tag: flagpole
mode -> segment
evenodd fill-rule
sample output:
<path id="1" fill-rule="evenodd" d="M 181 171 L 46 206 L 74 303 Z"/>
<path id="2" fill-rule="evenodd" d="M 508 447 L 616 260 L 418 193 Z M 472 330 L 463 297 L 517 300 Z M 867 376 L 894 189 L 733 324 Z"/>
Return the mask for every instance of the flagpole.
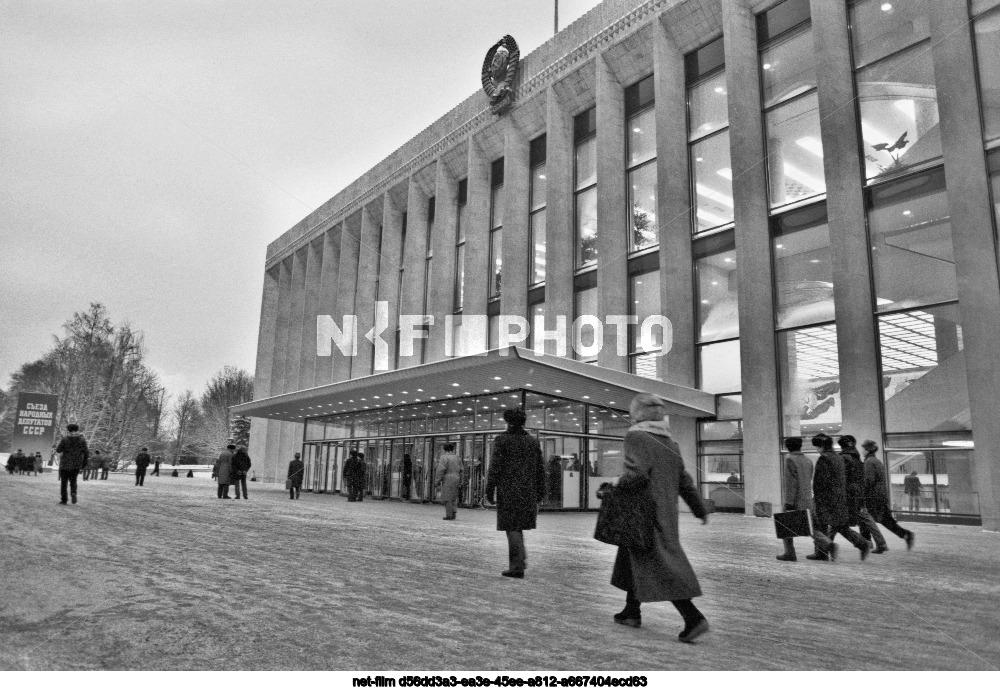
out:
<path id="1" fill-rule="evenodd" d="M 558 9 L 558 0 L 554 0 L 554 34 L 557 34 L 559 30 Z"/>

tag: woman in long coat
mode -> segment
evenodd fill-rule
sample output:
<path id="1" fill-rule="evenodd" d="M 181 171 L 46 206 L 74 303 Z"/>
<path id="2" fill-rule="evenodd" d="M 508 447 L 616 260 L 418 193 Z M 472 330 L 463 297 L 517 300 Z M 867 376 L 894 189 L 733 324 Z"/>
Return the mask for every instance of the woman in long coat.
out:
<path id="1" fill-rule="evenodd" d="M 638 628 L 641 624 L 641 602 L 671 601 L 685 620 L 685 627 L 679 635 L 680 641 L 691 642 L 709 630 L 708 621 L 690 600 L 702 594 L 695 574 L 679 542 L 677 498 L 682 497 L 695 515 L 707 524 L 707 514 L 690 476 L 685 470 L 679 448 L 672 438 L 665 418 L 667 410 L 663 400 L 652 394 L 640 394 L 631 401 L 630 414 L 636 423 L 629 430 L 624 439 L 625 469 L 616 487 L 637 491 L 645 488 L 654 502 L 657 521 L 655 547 L 641 554 L 620 546 L 616 559 L 611 580 L 612 585 L 626 591 L 626 605 L 624 610 L 613 617 L 617 623 Z"/>
<path id="2" fill-rule="evenodd" d="M 508 539 L 509 557 L 509 568 L 501 575 L 513 578 L 523 578 L 526 566 L 526 553 L 522 531 L 536 528 L 537 505 L 544 497 L 544 473 L 541 448 L 537 440 L 525 431 L 526 416 L 521 408 L 504 410 L 504 419 L 508 425 L 507 431 L 498 435 L 493 442 L 486 488 L 486 496 L 488 503 L 497 505 L 497 530 L 505 531 Z"/>
<path id="3" fill-rule="evenodd" d="M 456 507 L 459 496 L 461 481 L 462 465 L 458 457 L 454 452 L 455 444 L 450 442 L 442 445 L 444 453 L 438 461 L 436 472 L 436 481 L 441 487 L 441 494 L 440 499 L 445 508 L 445 515 L 444 520 L 456 520 Z"/>
<path id="4" fill-rule="evenodd" d="M 232 462 L 233 453 L 236 448 L 234 444 L 229 444 L 226 449 L 220 455 L 215 468 L 218 486 L 217 498 L 230 498 L 229 493 L 229 486 L 233 483 Z"/>

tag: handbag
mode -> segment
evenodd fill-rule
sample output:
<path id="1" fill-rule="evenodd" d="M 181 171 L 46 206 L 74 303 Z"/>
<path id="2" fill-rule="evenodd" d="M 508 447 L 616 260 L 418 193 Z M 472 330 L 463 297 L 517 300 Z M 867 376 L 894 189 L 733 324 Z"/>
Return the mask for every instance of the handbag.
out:
<path id="1" fill-rule="evenodd" d="M 813 535 L 813 525 L 811 513 L 808 509 L 803 510 L 795 510 L 777 513 L 773 516 L 775 525 L 776 535 L 779 539 L 784 539 L 798 537 L 809 537 Z"/>
<path id="2" fill-rule="evenodd" d="M 656 543 L 655 531 L 658 525 L 655 503 L 650 495 L 646 486 L 638 488 L 623 488 L 604 483 L 598 493 L 601 503 L 594 536 L 598 541 L 619 546 L 636 553 L 645 553 L 654 548 Z"/>
<path id="3" fill-rule="evenodd" d="M 286 479 L 285 488 L 286 490 L 290 490 L 293 487 L 291 478 L 287 478 L 289 479 Z"/>

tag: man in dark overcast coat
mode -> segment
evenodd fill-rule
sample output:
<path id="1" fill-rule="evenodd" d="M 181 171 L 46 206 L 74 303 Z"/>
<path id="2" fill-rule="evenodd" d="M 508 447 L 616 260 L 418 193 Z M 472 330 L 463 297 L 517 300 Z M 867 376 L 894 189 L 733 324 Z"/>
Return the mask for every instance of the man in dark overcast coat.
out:
<path id="1" fill-rule="evenodd" d="M 79 432 L 79 426 L 73 422 L 66 426 L 68 435 L 62 438 L 56 448 L 56 452 L 60 454 L 59 471 L 61 498 L 60 504 L 67 504 L 67 485 L 68 483 L 73 505 L 77 503 L 77 478 L 80 470 L 86 466 L 90 456 L 87 442 Z"/>
<path id="2" fill-rule="evenodd" d="M 538 503 L 544 498 L 545 485 L 542 454 L 539 442 L 524 429 L 526 418 L 524 411 L 519 408 L 512 408 L 504 411 L 504 418 L 508 425 L 507 431 L 498 435 L 492 445 L 491 463 L 487 479 L 486 496 L 489 503 L 497 505 L 497 530 L 505 531 L 508 539 L 509 555 L 509 567 L 501 575 L 513 578 L 523 578 L 526 567 L 526 552 L 524 544 L 523 530 L 535 529 Z"/>

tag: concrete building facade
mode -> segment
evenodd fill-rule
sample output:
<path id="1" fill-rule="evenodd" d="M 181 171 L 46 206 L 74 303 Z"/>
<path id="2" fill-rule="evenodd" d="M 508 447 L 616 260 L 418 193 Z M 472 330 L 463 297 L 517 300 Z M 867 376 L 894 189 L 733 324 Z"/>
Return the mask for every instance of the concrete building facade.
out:
<path id="1" fill-rule="evenodd" d="M 250 452 L 262 478 L 280 480 L 294 451 L 308 458 L 308 489 L 338 492 L 343 458 L 351 450 L 368 450 L 369 490 L 376 497 L 433 500 L 429 476 L 441 442 L 453 437 L 468 467 L 465 503 L 477 504 L 498 414 L 507 405 L 525 406 L 552 462 L 550 508 L 589 508 L 597 483 L 614 477 L 629 392 L 650 388 L 672 402 L 671 426 L 704 496 L 722 511 L 781 505 L 782 438 L 824 433 L 878 441 L 894 506 L 905 517 L 1000 525 L 1000 278 L 997 230 L 1000 196 L 1000 0 L 607 0 L 520 61 L 510 110 L 495 116 L 483 92 L 471 96 L 269 245 L 266 259 L 254 400 L 240 409 L 254 419 Z M 319 315 L 356 330 L 358 350 L 349 356 L 315 349 Z M 400 314 L 434 317 L 409 349 L 409 323 Z M 640 325 L 652 314 L 669 319 L 669 327 L 643 335 Z M 524 317 L 532 327 L 522 342 L 509 317 Z M 375 327 L 386 335 L 383 352 L 363 336 Z M 563 320 L 568 328 L 565 358 L 553 334 Z M 510 342 L 520 347 L 503 360 L 496 349 Z"/>

